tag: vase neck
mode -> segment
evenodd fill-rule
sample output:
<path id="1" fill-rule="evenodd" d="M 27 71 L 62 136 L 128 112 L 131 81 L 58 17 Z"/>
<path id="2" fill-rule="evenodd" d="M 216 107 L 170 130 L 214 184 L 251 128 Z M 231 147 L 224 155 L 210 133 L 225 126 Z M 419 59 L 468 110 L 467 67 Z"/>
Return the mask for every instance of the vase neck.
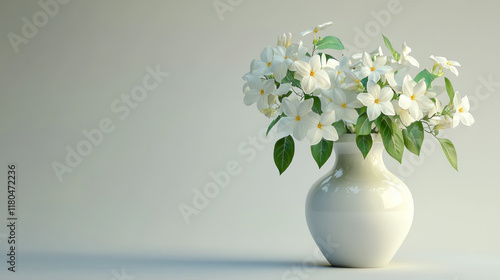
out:
<path id="1" fill-rule="evenodd" d="M 387 170 L 383 161 L 382 153 L 384 148 L 381 142 L 375 141 L 365 159 L 354 141 L 349 141 L 347 142 L 336 142 L 334 145 L 336 156 L 336 162 L 333 171 L 343 173 L 349 173 L 355 176 L 360 175 L 360 176 L 371 175 L 377 175 Z"/>

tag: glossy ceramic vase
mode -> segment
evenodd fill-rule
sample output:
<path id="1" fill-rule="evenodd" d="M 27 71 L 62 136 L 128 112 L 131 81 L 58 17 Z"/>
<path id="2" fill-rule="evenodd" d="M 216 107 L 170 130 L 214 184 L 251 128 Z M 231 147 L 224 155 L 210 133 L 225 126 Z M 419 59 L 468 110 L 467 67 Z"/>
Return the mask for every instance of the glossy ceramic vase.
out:
<path id="1" fill-rule="evenodd" d="M 306 202 L 306 218 L 309 229 L 317 245 L 331 265 L 342 267 L 382 267 L 389 263 L 405 239 L 411 227 L 414 209 L 412 196 L 406 185 L 388 170 L 384 164 L 382 156 L 384 148 L 379 135 L 373 134 L 374 143 L 365 160 L 355 143 L 355 135 L 347 134 L 341 136 L 339 140 L 334 143 L 336 161 L 332 170 L 313 185 L 308 194 Z"/>

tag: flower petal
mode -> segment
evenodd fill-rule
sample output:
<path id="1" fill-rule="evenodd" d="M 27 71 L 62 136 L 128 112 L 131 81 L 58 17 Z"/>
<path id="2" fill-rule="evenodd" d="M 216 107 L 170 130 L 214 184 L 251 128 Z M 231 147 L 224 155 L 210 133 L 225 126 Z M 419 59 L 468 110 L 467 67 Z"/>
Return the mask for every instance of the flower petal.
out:
<path id="1" fill-rule="evenodd" d="M 259 100 L 260 96 L 261 95 L 259 91 L 255 89 L 250 89 L 245 95 L 243 100 L 245 105 L 248 106 L 249 106 L 255 103 Z"/>
<path id="2" fill-rule="evenodd" d="M 318 128 L 313 128 L 308 131 L 307 137 L 310 143 L 310 145 L 315 145 L 319 143 L 321 141 L 322 137 L 322 130 Z"/>
<path id="3" fill-rule="evenodd" d="M 321 68 L 321 60 L 319 55 L 315 55 L 313 56 L 312 56 L 309 62 L 309 63 L 311 67 L 312 71 L 316 72 L 320 70 Z"/>
<path id="4" fill-rule="evenodd" d="M 298 111 L 297 112 L 299 116 L 304 117 L 311 111 L 313 104 L 313 100 L 311 97 L 310 99 L 303 101 L 302 101 L 298 107 Z"/>
<path id="5" fill-rule="evenodd" d="M 295 117 L 286 117 L 281 119 L 280 119 L 278 123 L 277 132 L 281 134 L 288 135 L 292 134 L 292 133 L 294 130 L 296 124 Z"/>
<path id="6" fill-rule="evenodd" d="M 460 114 L 460 118 L 462 123 L 467 126 L 471 126 L 475 121 L 472 115 L 468 112 L 465 112 Z"/>
<path id="7" fill-rule="evenodd" d="M 335 111 L 331 111 L 329 112 L 323 112 L 323 114 L 321 116 L 321 120 L 320 120 L 323 125 L 331 125 L 334 121 L 335 123 Z"/>
<path id="8" fill-rule="evenodd" d="M 426 84 L 424 79 L 421 79 L 413 89 L 413 95 L 417 96 L 416 97 L 424 95 L 426 90 Z"/>
<path id="9" fill-rule="evenodd" d="M 304 91 L 304 93 L 309 94 L 313 92 L 317 87 L 317 82 L 315 78 L 309 75 L 308 76 L 304 76 L 301 81 L 302 88 Z"/>
<path id="10" fill-rule="evenodd" d="M 380 92 L 380 101 L 391 101 L 392 97 L 393 99 L 394 94 L 393 90 L 389 87 L 385 86 L 387 87 L 382 88 Z"/>
<path id="11" fill-rule="evenodd" d="M 392 116 L 395 115 L 394 107 L 393 106 L 391 102 L 380 102 L 379 104 L 381 108 L 382 113 L 383 113 L 388 116 Z"/>
<path id="12" fill-rule="evenodd" d="M 324 139 L 332 141 L 337 141 L 339 138 L 338 134 L 336 130 L 333 126 L 325 126 L 321 128 L 322 132 L 322 135 Z"/>
<path id="13" fill-rule="evenodd" d="M 331 87 L 331 84 L 330 79 L 326 71 L 322 70 L 320 70 L 315 73 L 315 77 L 318 88 L 319 87 L 326 90 L 327 89 Z"/>
<path id="14" fill-rule="evenodd" d="M 370 121 L 372 121 L 376 119 L 380 114 L 381 113 L 381 109 L 379 105 L 380 104 L 374 104 L 372 105 L 367 107 L 367 114 Z"/>
<path id="15" fill-rule="evenodd" d="M 365 66 L 369 68 L 373 67 L 373 62 L 369 54 L 365 52 L 364 52 L 362 56 L 362 62 Z"/>
<path id="16" fill-rule="evenodd" d="M 345 121 L 349 123 L 355 124 L 359 115 L 357 111 L 354 109 L 350 108 L 346 108 L 343 110 L 343 114 L 341 118 Z"/>
<path id="17" fill-rule="evenodd" d="M 400 95 L 399 100 L 399 106 L 403 109 L 407 109 L 409 108 L 412 101 L 411 98 L 405 95 Z"/>
<path id="18" fill-rule="evenodd" d="M 375 99 L 371 94 L 367 93 L 360 93 L 357 97 L 357 99 L 362 102 L 364 106 L 369 106 L 374 104 Z"/>
<path id="19" fill-rule="evenodd" d="M 294 100 L 292 101 L 287 98 L 284 98 L 281 106 L 283 110 L 283 111 L 286 115 L 286 116 L 295 118 L 298 114 L 298 112 L 299 100 Z"/>
<path id="20" fill-rule="evenodd" d="M 310 76 L 311 68 L 311 66 L 306 62 L 298 60 L 294 64 L 299 75 L 304 76 L 302 77 L 309 76 Z"/>

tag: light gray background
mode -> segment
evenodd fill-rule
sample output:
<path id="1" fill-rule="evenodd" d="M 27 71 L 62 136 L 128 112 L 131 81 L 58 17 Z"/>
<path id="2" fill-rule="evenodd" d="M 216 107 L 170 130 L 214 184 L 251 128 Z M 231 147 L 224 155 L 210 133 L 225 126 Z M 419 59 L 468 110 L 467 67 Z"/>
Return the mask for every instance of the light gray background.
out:
<path id="1" fill-rule="evenodd" d="M 111 279 L 123 268 L 137 279 L 159 279 L 166 275 L 189 279 L 235 277 L 243 273 L 250 278 L 279 279 L 294 265 L 314 256 L 315 246 L 305 224 L 304 203 L 309 186 L 333 165 L 332 159 L 319 171 L 305 142 L 297 145 L 295 159 L 287 171 L 280 177 L 271 158 L 275 138 L 257 138 L 270 121 L 242 103 L 242 75 L 248 71 L 250 62 L 266 45 L 274 45 L 279 34 L 292 31 L 294 43 L 301 39 L 310 44 L 311 37 L 301 38 L 298 32 L 330 20 L 335 24 L 323 33 L 336 35 L 347 45 L 370 51 L 383 43 L 382 33 L 390 38 L 397 49 L 405 40 L 423 67 L 430 67 L 430 54 L 445 56 L 462 64 L 459 78 L 448 74 L 456 90 L 471 97 L 476 125 L 448 131 L 446 135 L 455 143 L 459 157 L 459 173 L 450 167 L 436 142 L 429 140 L 420 159 L 406 153 L 402 167 L 386 155 L 386 163 L 393 172 L 403 178 L 412 191 L 415 202 L 415 219 L 411 231 L 392 264 L 384 270 L 360 270 L 314 269 L 306 275 L 311 278 L 372 279 L 426 274 L 427 279 L 473 279 L 476 273 L 483 273 L 482 279 L 496 279 L 500 262 L 499 189 L 498 109 L 500 85 L 485 87 L 483 79 L 500 83 L 499 64 L 498 5 L 497 1 L 419 1 L 401 0 L 387 22 L 376 19 L 391 1 L 281 1 L 219 0 L 232 8 L 218 15 L 212 1 L 72 1 L 62 6 L 16 53 L 8 38 L 8 33 L 22 34 L 23 16 L 33 23 L 33 15 L 42 10 L 37 1 L 1 1 L 0 6 L 0 168 L 1 175 L 0 208 L 1 222 L 6 218 L 6 170 L 8 162 L 18 165 L 18 229 L 20 280 L 24 273 L 38 273 L 40 267 L 53 279 L 67 274 L 53 272 L 59 268 L 57 260 L 37 267 L 38 256 L 68 259 L 77 254 L 90 257 L 74 260 L 81 265 L 66 273 L 75 279 L 87 268 L 99 267 L 90 279 Z M 85 137 L 81 131 L 95 129 L 107 117 L 115 127 L 60 183 L 52 167 L 54 161 L 64 163 L 68 146 L 74 149 Z M 210 203 L 186 224 L 179 210 L 179 204 L 191 205 L 195 190 L 215 181 L 209 173 L 223 171 L 230 162 L 236 162 L 240 170 Z M 113 102 L 142 84 L 148 66 L 169 73 L 125 119 L 111 109 Z M 156 267 L 140 266 L 134 261 L 122 261 L 101 267 L 95 257 L 117 256 L 128 258 L 158 259 Z M 0 225 L 1 273 L 5 273 L 6 227 Z M 359 32 L 368 33 L 366 43 L 356 39 Z M 199 262 L 172 262 L 194 258 Z"/>

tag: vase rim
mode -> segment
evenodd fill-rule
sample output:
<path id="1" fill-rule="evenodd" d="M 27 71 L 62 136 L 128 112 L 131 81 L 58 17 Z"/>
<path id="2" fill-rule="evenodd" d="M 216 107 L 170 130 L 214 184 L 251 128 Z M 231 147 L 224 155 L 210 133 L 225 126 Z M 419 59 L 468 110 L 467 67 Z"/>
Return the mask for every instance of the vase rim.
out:
<path id="1" fill-rule="evenodd" d="M 347 133 L 339 136 L 339 139 L 336 141 L 334 142 L 341 142 L 339 143 L 346 142 L 355 142 L 356 138 L 356 134 Z M 371 133 L 370 135 L 372 136 L 373 142 L 382 142 L 382 138 L 380 133 Z"/>

